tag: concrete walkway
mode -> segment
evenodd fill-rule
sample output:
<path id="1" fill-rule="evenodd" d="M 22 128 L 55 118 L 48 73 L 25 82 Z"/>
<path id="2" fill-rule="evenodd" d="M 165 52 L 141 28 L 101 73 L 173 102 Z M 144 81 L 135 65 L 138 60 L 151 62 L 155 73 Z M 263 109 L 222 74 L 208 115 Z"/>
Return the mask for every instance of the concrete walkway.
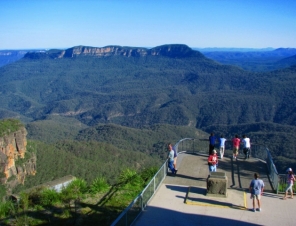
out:
<path id="1" fill-rule="evenodd" d="M 247 160 L 239 159 L 235 161 L 227 157 L 219 161 L 218 171 L 225 172 L 228 178 L 228 198 L 217 198 L 206 196 L 206 179 L 209 173 L 207 165 L 207 156 L 200 156 L 192 154 L 179 154 L 177 163 L 178 173 L 176 176 L 168 175 L 147 207 L 133 225 L 135 226 L 168 225 L 189 225 L 264 225 L 295 225 L 294 209 L 296 205 L 296 201 L 293 199 L 282 200 L 283 195 L 278 195 L 273 193 L 266 173 L 266 167 L 264 163 L 256 159 L 249 159 Z M 249 184 L 253 176 L 254 172 L 258 172 L 263 180 L 266 188 L 262 200 L 262 212 L 251 212 L 252 204 L 248 190 Z"/>

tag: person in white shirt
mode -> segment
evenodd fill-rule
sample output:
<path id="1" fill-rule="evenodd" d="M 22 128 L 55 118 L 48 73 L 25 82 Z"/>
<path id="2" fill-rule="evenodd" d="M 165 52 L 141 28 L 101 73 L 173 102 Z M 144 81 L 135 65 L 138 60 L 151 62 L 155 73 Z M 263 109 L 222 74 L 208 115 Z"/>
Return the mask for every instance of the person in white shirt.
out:
<path id="1" fill-rule="evenodd" d="M 219 141 L 220 141 L 219 145 L 220 157 L 222 160 L 224 155 L 225 149 L 225 142 L 226 140 L 223 135 L 221 135 Z"/>
<path id="2" fill-rule="evenodd" d="M 251 145 L 250 141 L 250 137 L 249 139 L 246 135 L 243 135 L 242 143 L 243 145 L 243 152 L 245 155 L 245 159 L 249 158 Z"/>
<path id="3" fill-rule="evenodd" d="M 174 176 L 177 172 L 177 171 L 174 166 L 174 151 L 171 144 L 169 144 L 168 147 L 169 154 L 168 155 L 168 167 L 171 171 Z"/>

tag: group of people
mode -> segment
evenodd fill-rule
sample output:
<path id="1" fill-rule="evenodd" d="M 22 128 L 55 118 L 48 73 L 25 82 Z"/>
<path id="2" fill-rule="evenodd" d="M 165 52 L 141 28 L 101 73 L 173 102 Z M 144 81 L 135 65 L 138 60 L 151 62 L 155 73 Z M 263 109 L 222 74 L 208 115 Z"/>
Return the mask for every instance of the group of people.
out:
<path id="1" fill-rule="evenodd" d="M 242 139 L 239 138 L 237 134 L 236 134 L 234 138 L 232 139 L 233 149 L 233 158 L 236 159 L 239 153 L 239 148 L 242 143 L 243 147 L 243 152 L 245 155 L 245 159 L 249 158 L 250 154 L 251 146 L 250 138 L 249 138 L 245 135 L 244 134 Z M 214 134 L 215 133 L 211 133 L 209 137 L 209 156 L 212 155 L 217 141 L 219 141 L 219 145 L 220 159 L 223 159 L 225 151 L 225 142 L 228 140 L 222 134 L 218 140 Z"/>
<path id="2" fill-rule="evenodd" d="M 245 155 L 245 159 L 249 158 L 251 145 L 250 140 L 246 135 L 243 135 L 242 141 L 238 136 L 239 135 L 234 135 L 236 136 L 232 139 L 233 149 L 233 159 L 236 159 L 239 153 L 239 148 L 241 143 L 243 146 L 243 152 Z M 212 172 L 216 172 L 218 164 L 218 159 L 217 152 L 215 149 L 216 141 L 218 140 L 212 132 L 209 137 L 209 154 L 208 161 L 209 171 Z M 225 135 L 221 135 L 219 139 L 219 144 L 220 159 L 223 159 L 225 151 L 225 142 L 228 140 L 223 136 Z"/>
<path id="3" fill-rule="evenodd" d="M 263 193 L 264 187 L 265 186 L 263 180 L 260 179 L 258 173 L 254 173 L 254 178 L 251 182 L 249 188 L 250 194 L 251 194 L 250 198 L 252 199 L 252 207 L 253 205 L 252 211 L 254 212 L 258 211 L 259 213 L 261 210 L 261 197 Z M 236 134 L 232 141 L 233 143 L 233 156 L 235 159 L 238 154 L 239 146 L 241 142 L 243 145 L 243 151 L 247 158 L 249 158 L 250 150 L 250 139 L 244 134 L 243 137 L 242 142 Z M 216 140 L 212 132 L 209 138 L 210 144 L 209 149 L 210 147 L 211 152 L 208 158 L 209 172 L 216 172 L 218 164 L 218 160 L 217 151 L 214 149 Z M 177 152 L 169 142 L 168 147 L 169 152 L 168 157 L 168 167 L 175 176 L 177 172 Z M 283 199 L 286 200 L 289 192 L 290 192 L 290 198 L 293 199 L 293 184 L 296 179 L 293 172 L 291 168 L 288 168 L 287 173 L 287 185 Z M 220 138 L 220 158 L 223 159 L 225 148 L 225 143 L 226 139 L 222 135 Z M 256 208 L 256 200 L 257 204 L 258 208 Z"/>

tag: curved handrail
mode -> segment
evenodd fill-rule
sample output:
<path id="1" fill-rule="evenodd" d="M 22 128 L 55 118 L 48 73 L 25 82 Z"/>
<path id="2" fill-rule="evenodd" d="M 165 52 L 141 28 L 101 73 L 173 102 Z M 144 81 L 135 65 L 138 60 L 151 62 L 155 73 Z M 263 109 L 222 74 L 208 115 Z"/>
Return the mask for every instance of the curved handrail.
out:
<path id="1" fill-rule="evenodd" d="M 178 145 L 182 142 L 186 140 L 194 140 L 194 138 L 184 138 L 180 140 L 173 146 L 173 148 L 178 154 Z"/>

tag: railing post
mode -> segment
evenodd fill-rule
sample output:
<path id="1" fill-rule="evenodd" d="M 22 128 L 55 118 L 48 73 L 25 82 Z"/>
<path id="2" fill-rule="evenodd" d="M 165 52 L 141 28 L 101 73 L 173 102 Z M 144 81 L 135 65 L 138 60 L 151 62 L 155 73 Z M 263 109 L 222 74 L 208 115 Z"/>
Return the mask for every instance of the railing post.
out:
<path id="1" fill-rule="evenodd" d="M 156 189 L 155 180 L 155 176 L 154 178 L 153 182 L 154 180 L 153 193 L 155 193 Z"/>
<path id="2" fill-rule="evenodd" d="M 140 197 L 141 199 L 141 209 L 143 212 L 144 208 L 143 197 L 142 193 Z"/>

